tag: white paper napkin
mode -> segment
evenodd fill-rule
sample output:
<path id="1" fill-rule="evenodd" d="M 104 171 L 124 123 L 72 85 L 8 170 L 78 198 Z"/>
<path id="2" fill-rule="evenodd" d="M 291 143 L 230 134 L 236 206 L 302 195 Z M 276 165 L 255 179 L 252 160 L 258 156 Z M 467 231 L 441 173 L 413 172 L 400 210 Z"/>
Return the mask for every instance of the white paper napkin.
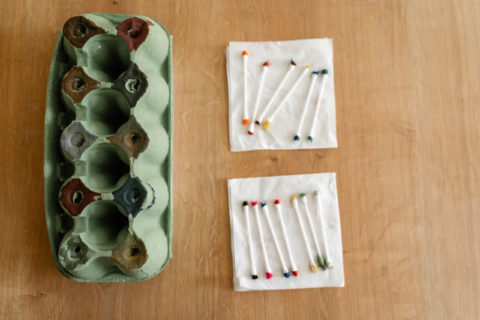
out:
<path id="1" fill-rule="evenodd" d="M 233 262 L 233 278 L 235 291 L 291 289 L 321 287 L 344 287 L 344 279 L 342 246 L 335 173 L 312 174 L 242 179 L 232 179 L 228 180 L 229 194 L 229 205 L 231 229 L 231 238 Z M 299 273 L 298 277 L 291 276 L 287 278 L 283 277 L 280 259 L 274 246 L 274 242 L 261 208 L 259 209 L 263 233 L 271 267 L 274 275 L 272 279 L 267 280 L 265 274 L 265 267 L 253 209 L 250 205 L 249 213 L 255 260 L 259 279 L 251 280 L 251 267 L 246 229 L 246 222 L 242 205 L 243 201 L 262 201 L 267 201 L 269 209 L 269 215 L 281 247 L 285 261 L 290 266 L 282 234 L 279 220 L 273 203 L 274 199 L 279 199 L 282 206 L 282 215 L 297 268 Z M 307 199 L 314 226 L 318 236 L 320 231 L 320 216 L 313 193 L 316 189 L 321 195 L 321 210 L 324 220 L 326 235 L 330 257 L 334 268 L 324 271 L 319 267 L 317 273 L 312 273 L 309 269 L 309 260 L 298 222 L 290 200 L 291 194 L 307 193 Z M 316 255 L 313 239 L 309 231 L 302 204 L 298 201 L 312 253 Z"/>
<path id="2" fill-rule="evenodd" d="M 302 149 L 337 148 L 335 109 L 333 56 L 332 39 L 309 39 L 301 40 L 274 42 L 231 42 L 226 50 L 227 69 L 229 98 L 229 113 L 230 145 L 231 151 L 240 151 L 270 149 Z M 296 62 L 297 66 L 269 109 L 273 111 L 277 106 L 307 65 L 311 65 L 311 71 L 324 69 L 328 69 L 328 78 L 317 121 L 313 143 L 306 140 L 313 119 L 315 106 L 320 92 L 320 77 L 317 79 L 304 123 L 300 141 L 292 140 L 296 133 L 309 86 L 311 77 L 311 72 L 303 78 L 290 97 L 276 116 L 267 132 L 260 126 L 256 126 L 254 136 L 247 135 L 248 125 L 242 125 L 243 113 L 243 65 L 242 50 L 248 51 L 248 107 L 249 119 L 253 116 L 254 105 L 259 86 L 261 72 L 263 63 L 268 60 L 270 64 L 266 76 L 257 114 L 261 114 L 288 69 L 291 58 Z"/>

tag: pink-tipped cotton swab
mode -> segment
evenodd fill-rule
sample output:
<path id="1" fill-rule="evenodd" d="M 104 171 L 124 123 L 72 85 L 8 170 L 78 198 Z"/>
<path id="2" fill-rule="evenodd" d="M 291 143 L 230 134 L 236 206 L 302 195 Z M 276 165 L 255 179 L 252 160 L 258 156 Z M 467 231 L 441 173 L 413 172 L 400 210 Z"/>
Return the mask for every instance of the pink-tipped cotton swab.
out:
<path id="1" fill-rule="evenodd" d="M 295 276 L 298 276 L 298 270 L 295 263 L 291 250 L 288 235 L 286 231 L 285 225 L 283 221 L 282 213 L 282 209 L 280 203 L 280 202 L 277 198 L 274 202 L 276 211 L 279 219 L 281 228 L 287 251 L 288 257 L 289 257 L 292 274 Z"/>

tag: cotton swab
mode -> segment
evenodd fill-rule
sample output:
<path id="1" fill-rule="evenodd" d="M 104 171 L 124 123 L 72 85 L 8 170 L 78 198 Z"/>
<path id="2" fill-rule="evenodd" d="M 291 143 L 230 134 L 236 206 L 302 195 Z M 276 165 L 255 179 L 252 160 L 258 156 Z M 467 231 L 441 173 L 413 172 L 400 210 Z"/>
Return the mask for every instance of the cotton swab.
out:
<path id="1" fill-rule="evenodd" d="M 256 119 L 256 114 L 257 112 L 260 99 L 263 90 L 265 78 L 269 66 L 269 62 L 267 60 L 263 65 L 261 74 L 259 87 L 254 107 L 253 115 L 252 120 Z M 254 134 L 254 121 L 252 121 L 249 128 L 248 132 L 249 136 Z"/>
<path id="2" fill-rule="evenodd" d="M 325 261 L 324 261 L 317 236 L 315 230 L 311 217 L 310 211 L 308 205 L 307 198 L 305 193 L 301 193 L 299 196 L 304 206 L 310 230 L 313 236 L 314 242 L 315 247 L 317 251 L 317 257 L 319 266 L 324 270 L 326 269 Z"/>
<path id="3" fill-rule="evenodd" d="M 243 208 L 246 222 L 247 234 L 247 238 L 249 249 L 251 268 L 252 275 L 251 276 L 254 280 L 258 278 L 256 268 L 254 257 L 252 240 L 249 216 L 249 211 L 248 202 L 244 200 L 243 204 Z"/>
<path id="4" fill-rule="evenodd" d="M 308 243 L 308 242 L 305 230 L 301 219 L 297 202 L 295 195 L 291 195 L 291 201 L 299 223 L 303 239 L 304 240 L 308 256 L 310 265 L 310 270 L 314 273 L 318 272 L 317 271 L 317 267 L 314 261 L 310 247 Z"/>
<path id="5" fill-rule="evenodd" d="M 284 85 L 296 66 L 296 64 L 294 60 L 292 60 L 291 59 L 289 68 L 271 98 L 266 106 L 255 123 L 255 124 L 259 125 L 262 123 L 265 116 L 268 110 Z"/>
<path id="6" fill-rule="evenodd" d="M 272 223 L 269 216 L 269 212 L 268 207 L 266 202 L 262 202 L 261 205 L 263 211 L 266 218 L 268 227 L 270 232 L 272 235 L 276 249 L 280 259 L 282 267 L 284 277 L 289 278 L 290 274 L 284 260 L 276 235 L 274 231 Z"/>
<path id="7" fill-rule="evenodd" d="M 314 86 L 315 83 L 319 73 L 321 72 L 315 70 L 312 74 L 310 86 L 307 95 L 303 108 L 302 114 L 300 119 L 300 123 L 296 134 L 294 137 L 294 141 L 299 141 L 300 139 L 301 132 L 303 125 L 306 113 L 312 94 Z"/>
<path id="8" fill-rule="evenodd" d="M 273 276 L 270 266 L 263 236 L 261 221 L 259 215 L 257 203 L 259 202 L 255 201 L 251 203 L 255 211 L 255 214 L 257 225 L 260 241 L 266 269 L 266 275 L 267 279 L 271 279 Z"/>
<path id="9" fill-rule="evenodd" d="M 313 121 L 311 127 L 310 132 L 307 139 L 309 142 L 313 142 L 314 134 L 316 126 L 318 115 L 320 109 L 321 101 L 323 97 L 327 80 L 328 78 L 328 70 L 324 68 L 321 72 L 322 78 L 320 93 L 316 104 L 314 118 L 313 116 Z"/>
<path id="10" fill-rule="evenodd" d="M 282 212 L 280 202 L 277 198 L 274 202 L 277 213 L 280 223 L 286 247 L 290 262 L 292 272 L 294 276 L 298 276 L 298 272 L 290 247 L 288 236 L 283 220 L 282 216 Z"/>
<path id="11" fill-rule="evenodd" d="M 332 269 L 333 265 L 331 261 L 328 249 L 328 245 L 326 235 L 324 222 L 323 217 L 321 210 L 320 192 L 316 191 L 315 190 L 314 195 L 317 201 L 317 208 L 320 218 L 321 232 L 321 236 L 322 242 L 324 246 L 325 258 L 327 268 Z"/>
<path id="12" fill-rule="evenodd" d="M 264 130 L 268 130 L 271 123 L 275 117 L 282 108 L 283 104 L 287 101 L 292 93 L 300 82 L 302 78 L 306 75 L 310 68 L 309 64 L 308 66 L 305 67 L 305 68 L 301 75 L 298 77 L 296 81 L 290 89 L 286 95 L 271 115 L 264 123 Z"/>
<path id="13" fill-rule="evenodd" d="M 242 124 L 246 125 L 249 123 L 248 112 L 248 94 L 247 81 L 247 77 L 248 53 L 245 49 L 242 53 L 243 61 L 243 82 L 244 90 L 243 94 L 244 110 L 244 114 L 242 122 Z"/>

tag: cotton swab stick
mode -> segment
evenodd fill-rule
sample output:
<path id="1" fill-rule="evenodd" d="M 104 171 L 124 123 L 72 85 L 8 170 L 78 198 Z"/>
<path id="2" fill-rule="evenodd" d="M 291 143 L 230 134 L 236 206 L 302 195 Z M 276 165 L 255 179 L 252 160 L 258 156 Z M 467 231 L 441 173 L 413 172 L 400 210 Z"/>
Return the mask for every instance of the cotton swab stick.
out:
<path id="1" fill-rule="evenodd" d="M 291 201 L 298 220 L 300 226 L 301 232 L 306 248 L 309 260 L 310 266 L 310 270 L 314 273 L 318 272 L 317 271 L 317 267 L 314 261 L 310 247 L 308 243 L 308 242 L 305 230 L 301 219 L 297 202 L 295 195 L 291 195 Z"/>
<path id="2" fill-rule="evenodd" d="M 315 230 L 308 205 L 307 198 L 305 193 L 301 193 L 299 196 L 304 206 L 310 230 L 313 236 L 314 242 L 315 247 L 317 251 L 317 257 L 319 266 L 324 270 L 326 269 L 325 261 L 324 261 L 317 236 Z"/>
<path id="3" fill-rule="evenodd" d="M 266 74 L 269 66 L 269 62 L 267 60 L 263 65 L 261 75 L 259 87 L 254 107 L 253 115 L 252 120 L 256 119 L 256 114 L 257 112 L 260 99 L 263 89 Z M 254 134 L 254 122 L 252 121 L 249 128 L 248 132 L 249 136 Z"/>
<path id="4" fill-rule="evenodd" d="M 298 77 L 296 81 L 290 89 L 286 95 L 271 115 L 264 123 L 264 130 L 268 130 L 271 123 L 275 117 L 282 108 L 283 104 L 287 101 L 292 93 L 300 82 L 302 78 L 306 75 L 310 68 L 309 64 L 308 66 L 305 67 L 305 68 L 301 75 Z"/>
<path id="5" fill-rule="evenodd" d="M 316 126 L 318 115 L 320 109 L 321 101 L 323 97 L 327 80 L 328 78 L 328 70 L 324 68 L 321 72 L 322 77 L 321 81 L 322 80 L 320 92 L 316 105 L 315 109 L 315 113 L 313 119 L 312 125 L 307 139 L 309 142 L 313 142 L 314 134 Z"/>
<path id="6" fill-rule="evenodd" d="M 308 107 L 312 94 L 314 86 L 315 83 L 319 73 L 321 72 L 315 70 L 312 74 L 310 86 L 307 95 L 303 108 L 302 114 L 300 120 L 299 126 L 297 132 L 297 133 L 294 137 L 294 141 L 299 141 L 300 139 L 301 132 Z"/>
<path id="7" fill-rule="evenodd" d="M 294 60 L 290 60 L 290 65 L 288 70 L 281 81 L 268 103 L 259 117 L 255 122 L 255 124 L 260 125 L 260 123 L 262 123 L 265 116 L 268 110 L 284 85 L 296 66 L 296 64 Z"/>
<path id="8" fill-rule="evenodd" d="M 276 249 L 280 259 L 282 267 L 284 277 L 289 278 L 290 274 L 284 260 L 276 235 L 274 231 L 272 223 L 269 216 L 269 212 L 268 207 L 266 202 L 262 202 L 261 205 L 263 211 L 266 218 L 268 227 L 270 232 L 272 235 Z"/>
<path id="9" fill-rule="evenodd" d="M 325 226 L 321 209 L 320 192 L 316 191 L 315 190 L 314 195 L 317 201 L 317 205 L 318 211 L 320 218 L 321 232 L 321 236 L 322 242 L 324 246 L 325 258 L 327 268 L 332 269 L 333 265 L 331 261 L 328 249 L 328 245 L 326 236 L 325 227 Z"/>
<path id="10" fill-rule="evenodd" d="M 251 235 L 251 231 L 249 217 L 249 211 L 248 202 L 244 200 L 243 204 L 243 208 L 246 222 L 247 234 L 247 238 L 249 249 L 251 268 L 252 275 L 251 276 L 254 280 L 258 278 L 256 268 L 254 257 L 252 239 Z"/>
<path id="11" fill-rule="evenodd" d="M 243 82 L 244 90 L 243 94 L 244 110 L 244 114 L 242 122 L 242 124 L 246 125 L 249 123 L 248 112 L 248 98 L 247 77 L 247 73 L 248 57 L 248 53 L 245 49 L 242 53 L 243 61 Z"/>
<path id="12" fill-rule="evenodd" d="M 255 214 L 257 225 L 260 241 L 266 269 L 266 275 L 267 279 L 271 279 L 273 276 L 268 258 L 268 257 L 263 236 L 261 221 L 259 215 L 257 203 L 259 202 L 255 201 L 251 203 L 255 211 Z"/>
<path id="13" fill-rule="evenodd" d="M 287 250 L 287 251 L 289 258 L 292 272 L 294 276 L 298 276 L 298 272 L 290 247 L 288 236 L 283 220 L 282 216 L 282 212 L 280 202 L 277 198 L 274 202 L 277 213 L 280 223 Z"/>

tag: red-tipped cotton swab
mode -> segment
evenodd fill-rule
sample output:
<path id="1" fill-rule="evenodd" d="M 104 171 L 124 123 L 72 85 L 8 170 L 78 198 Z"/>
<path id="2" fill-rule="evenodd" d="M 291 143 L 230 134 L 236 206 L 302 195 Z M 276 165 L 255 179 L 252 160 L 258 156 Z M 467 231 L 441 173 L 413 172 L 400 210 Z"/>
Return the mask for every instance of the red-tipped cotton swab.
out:
<path id="1" fill-rule="evenodd" d="M 283 221 L 282 212 L 280 202 L 278 199 L 274 201 L 275 205 L 275 206 L 280 223 L 281 228 L 287 251 L 287 252 L 290 262 L 292 274 L 295 276 L 298 276 L 298 270 L 295 263 L 290 247 L 290 245 L 287 232 Z"/>
<path id="2" fill-rule="evenodd" d="M 250 260 L 251 266 L 251 276 L 254 280 L 258 278 L 256 268 L 254 257 L 252 239 L 251 234 L 251 230 L 249 216 L 249 211 L 248 202 L 244 200 L 243 204 L 243 208 L 246 222 L 247 235 L 247 239 L 248 243 Z"/>
<path id="3" fill-rule="evenodd" d="M 312 94 L 314 86 L 315 83 L 319 73 L 321 72 L 315 70 L 312 74 L 310 86 L 307 95 L 303 108 L 303 109 L 300 120 L 298 129 L 296 134 L 294 137 L 294 141 L 299 141 L 300 139 L 301 133 L 305 118 L 308 107 Z"/>
<path id="4" fill-rule="evenodd" d="M 262 202 L 261 205 L 263 211 L 266 218 L 268 227 L 270 232 L 272 235 L 277 252 L 281 262 L 283 275 L 287 278 L 290 277 L 290 274 L 284 260 L 283 255 L 274 230 L 271 220 L 270 220 L 268 207 L 266 202 Z"/>
<path id="5" fill-rule="evenodd" d="M 255 201 L 251 203 L 254 209 L 257 225 L 260 241 L 263 255 L 265 263 L 266 273 L 266 275 L 267 279 L 271 279 L 273 276 L 268 258 L 268 257 L 264 240 L 262 227 L 261 220 L 259 216 L 258 206 L 257 203 L 259 202 Z"/>
<path id="6" fill-rule="evenodd" d="M 266 61 L 263 65 L 260 79 L 259 88 L 258 90 L 253 113 L 252 120 L 254 120 L 256 117 L 257 112 L 261 95 L 263 90 L 265 78 L 269 65 L 269 61 Z M 251 120 L 248 132 L 249 136 L 254 134 L 255 126 L 254 121 L 252 121 Z"/>
<path id="7" fill-rule="evenodd" d="M 244 88 L 243 97 L 243 117 L 242 124 L 246 125 L 249 123 L 248 112 L 248 94 L 247 81 L 248 73 L 247 75 L 248 56 L 248 52 L 244 50 L 242 53 L 243 61 L 243 84 Z"/>
<path id="8" fill-rule="evenodd" d="M 304 76 L 306 75 L 310 68 L 310 66 L 306 66 L 304 70 L 300 76 L 299 76 L 286 95 L 277 107 L 264 123 L 264 130 L 268 130 L 271 123 L 275 117 L 282 108 L 284 104 L 289 98 L 292 93 L 298 85 Z"/>
<path id="9" fill-rule="evenodd" d="M 255 122 L 258 126 L 262 123 L 265 116 L 268 111 L 268 110 L 277 96 L 287 80 L 295 68 L 296 64 L 292 59 L 288 70 L 281 81 L 279 85 L 272 96 L 270 100 L 259 117 Z"/>
<path id="10" fill-rule="evenodd" d="M 317 267 L 314 261 L 312 253 L 308 242 L 306 233 L 303 224 L 300 214 L 297 202 L 295 195 L 291 195 L 291 201 L 298 221 L 300 226 L 301 232 L 304 242 L 308 256 L 310 267 L 311 272 L 316 273 L 317 271 Z"/>
<path id="11" fill-rule="evenodd" d="M 328 70 L 324 68 L 321 72 L 322 77 L 321 78 L 321 87 L 319 96 L 316 104 L 314 116 L 312 122 L 313 120 L 311 127 L 310 132 L 307 139 L 310 142 L 314 141 L 313 140 L 318 116 L 322 99 L 324 94 L 326 84 L 328 77 Z"/>

